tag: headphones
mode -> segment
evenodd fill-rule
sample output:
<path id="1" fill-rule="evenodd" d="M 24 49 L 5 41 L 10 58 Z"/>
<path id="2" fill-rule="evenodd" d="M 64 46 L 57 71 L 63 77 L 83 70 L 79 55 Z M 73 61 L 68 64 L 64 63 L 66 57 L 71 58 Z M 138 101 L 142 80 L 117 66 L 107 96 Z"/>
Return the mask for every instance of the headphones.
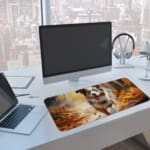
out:
<path id="1" fill-rule="evenodd" d="M 112 51 L 114 48 L 114 47 L 116 40 L 119 40 L 119 42 L 121 50 L 125 50 L 126 51 L 129 39 L 131 39 L 132 43 L 132 51 L 130 52 L 124 52 L 124 56 L 122 57 L 129 59 L 132 55 L 134 51 L 135 47 L 135 43 L 134 39 L 130 34 L 126 33 L 120 33 L 122 34 L 118 34 L 113 40 L 112 45 Z M 128 37 L 126 42 L 125 45 L 124 49 L 123 49 L 120 38 L 120 37 L 124 36 Z M 120 55 L 117 51 L 113 51 L 113 53 L 116 58 L 119 59 L 120 59 Z"/>

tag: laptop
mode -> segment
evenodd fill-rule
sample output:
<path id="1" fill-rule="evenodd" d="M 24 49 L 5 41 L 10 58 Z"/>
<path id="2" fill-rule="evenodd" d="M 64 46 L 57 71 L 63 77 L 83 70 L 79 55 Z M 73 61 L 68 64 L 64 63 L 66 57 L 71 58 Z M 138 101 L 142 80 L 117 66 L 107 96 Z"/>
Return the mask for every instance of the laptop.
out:
<path id="1" fill-rule="evenodd" d="M 31 134 L 42 118 L 43 118 L 47 111 L 45 107 L 40 105 L 34 105 L 20 104 L 17 99 L 5 76 L 3 73 L 0 73 L 0 131 L 10 132 L 14 133 L 23 134 L 27 134 L 25 135 Z"/>

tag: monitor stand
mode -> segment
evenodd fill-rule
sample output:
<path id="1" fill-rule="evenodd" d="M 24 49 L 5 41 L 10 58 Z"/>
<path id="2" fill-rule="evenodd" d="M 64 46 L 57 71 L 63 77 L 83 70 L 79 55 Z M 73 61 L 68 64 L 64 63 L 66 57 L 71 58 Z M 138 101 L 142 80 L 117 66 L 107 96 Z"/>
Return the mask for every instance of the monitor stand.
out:
<path id="1" fill-rule="evenodd" d="M 74 88 L 80 88 L 87 87 L 93 85 L 95 85 L 97 83 L 91 80 L 86 77 L 79 77 L 81 78 L 76 78 L 67 80 L 69 85 L 70 86 Z"/>

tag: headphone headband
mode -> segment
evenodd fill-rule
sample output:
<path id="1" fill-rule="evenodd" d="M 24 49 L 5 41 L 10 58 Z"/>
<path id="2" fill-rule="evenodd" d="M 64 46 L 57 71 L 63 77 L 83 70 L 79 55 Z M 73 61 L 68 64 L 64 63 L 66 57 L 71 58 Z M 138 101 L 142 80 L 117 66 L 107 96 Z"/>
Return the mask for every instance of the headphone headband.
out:
<path id="1" fill-rule="evenodd" d="M 135 47 L 135 43 L 134 39 L 130 34 L 126 33 L 122 33 L 118 34 L 113 40 L 112 45 L 112 50 L 113 50 L 115 42 L 120 36 L 128 36 L 132 41 L 132 45 L 133 43 L 132 47 L 134 52 Z"/>

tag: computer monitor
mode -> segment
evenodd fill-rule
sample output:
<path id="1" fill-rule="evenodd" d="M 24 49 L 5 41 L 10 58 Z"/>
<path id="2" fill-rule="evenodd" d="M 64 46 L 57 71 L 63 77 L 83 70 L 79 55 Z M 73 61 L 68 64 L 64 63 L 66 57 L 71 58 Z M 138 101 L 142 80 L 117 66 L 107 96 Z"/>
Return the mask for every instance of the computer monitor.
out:
<path id="1" fill-rule="evenodd" d="M 39 27 L 40 41 L 41 50 L 42 68 L 44 83 L 56 82 L 64 80 L 76 80 L 81 77 L 104 72 L 111 70 L 112 60 L 112 54 L 111 49 L 112 37 L 111 22 L 97 22 L 95 23 L 85 23 L 75 24 L 53 25 L 45 25 Z"/>

